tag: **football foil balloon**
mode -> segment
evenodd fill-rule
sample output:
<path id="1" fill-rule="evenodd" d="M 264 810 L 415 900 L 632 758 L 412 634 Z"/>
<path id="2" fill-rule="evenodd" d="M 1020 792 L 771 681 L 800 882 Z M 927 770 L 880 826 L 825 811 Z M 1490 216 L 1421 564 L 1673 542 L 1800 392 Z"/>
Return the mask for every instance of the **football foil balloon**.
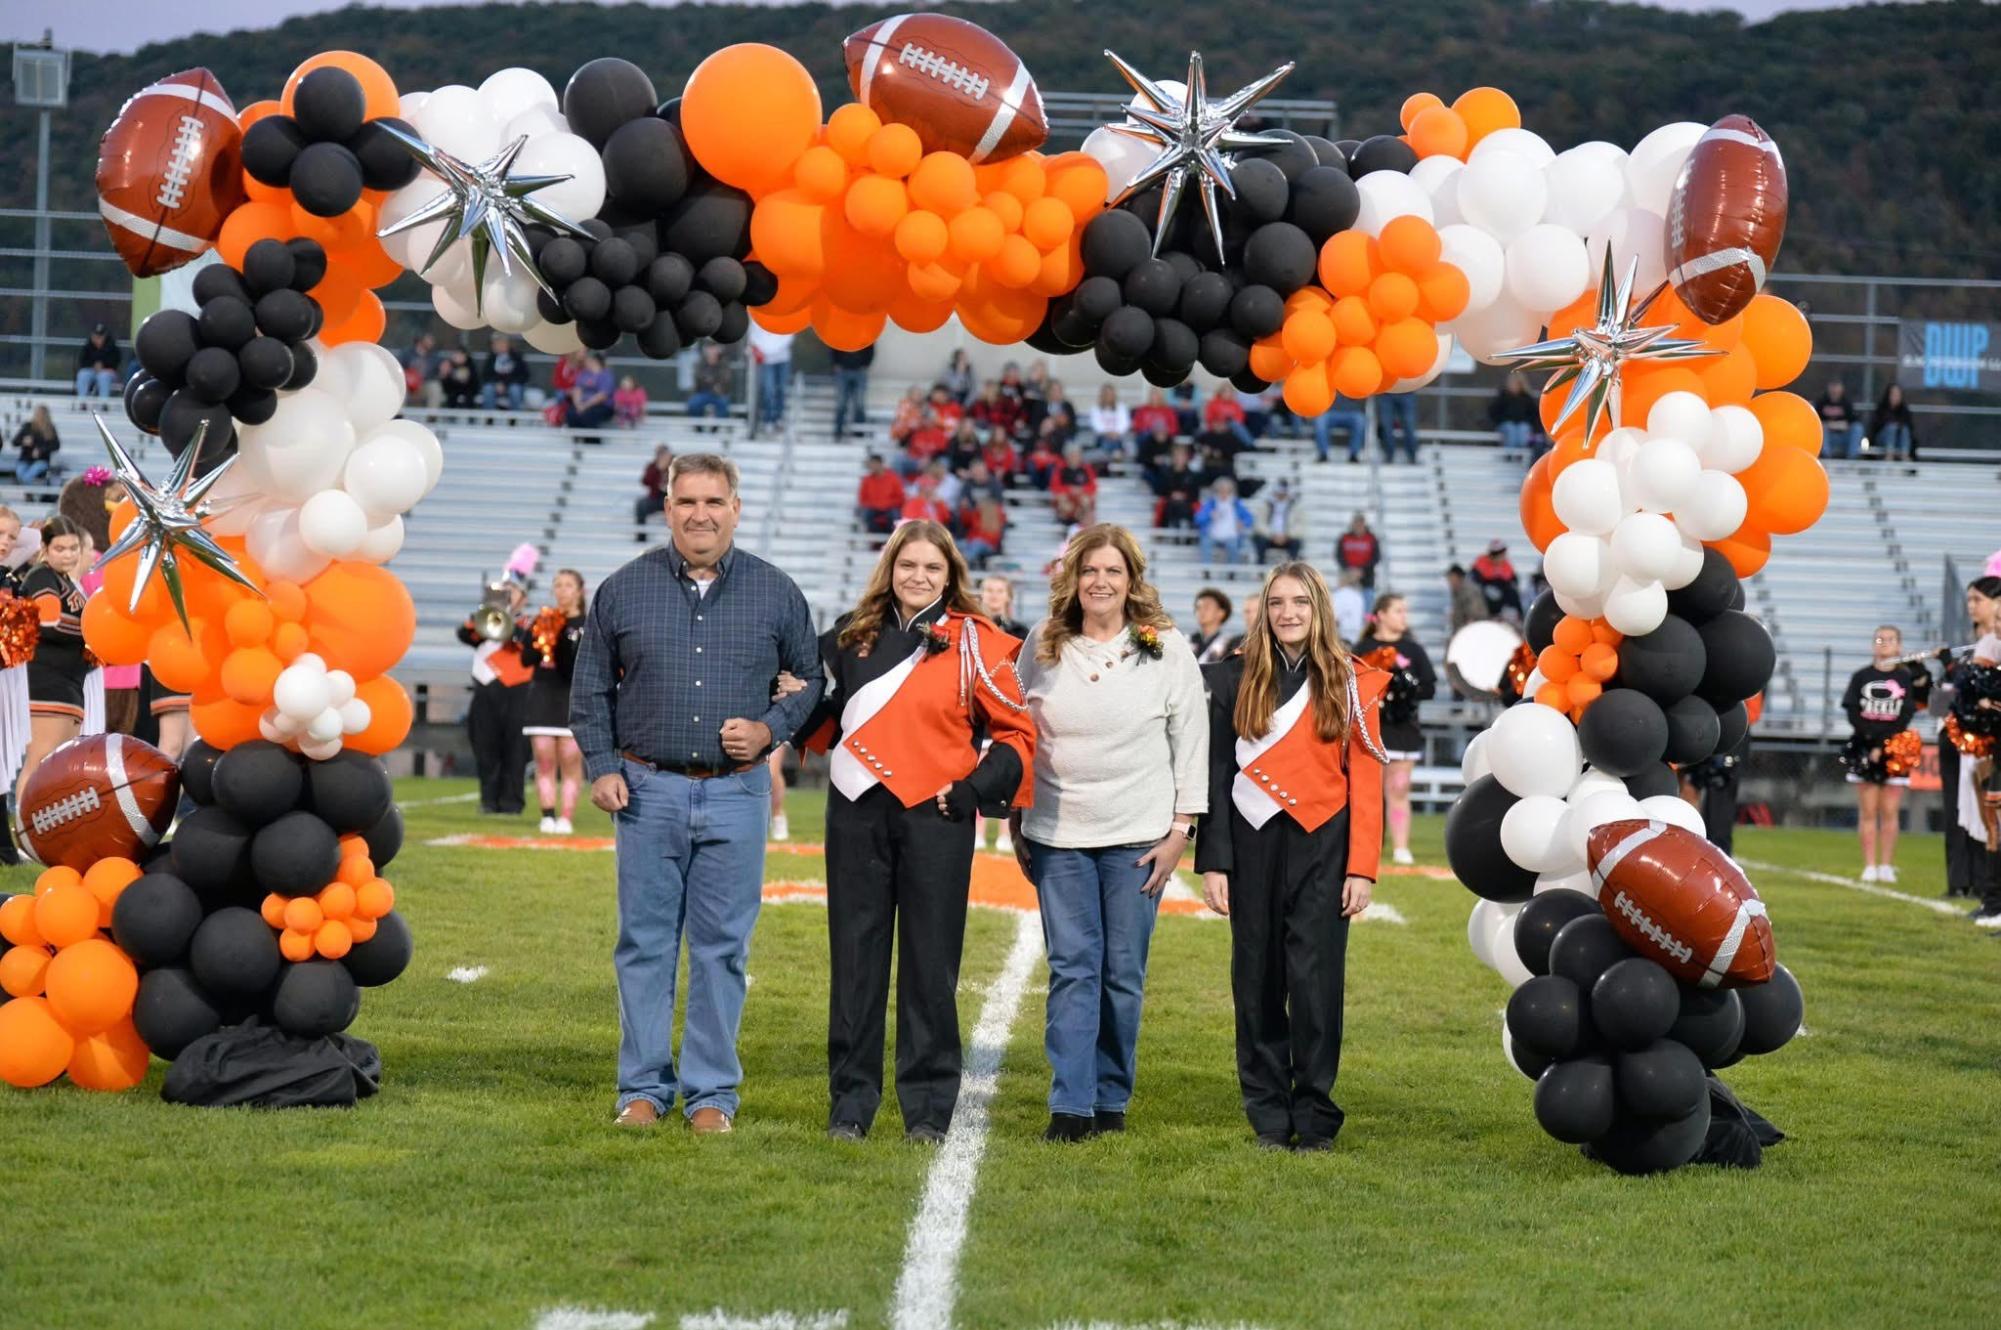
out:
<path id="1" fill-rule="evenodd" d="M 1711 125 L 1691 151 L 1673 187 L 1666 222 L 1666 258 L 1669 282 L 1688 308 L 1707 323 L 1719 325 L 1743 311 L 1766 284 L 1782 242 L 1788 214 L 1788 181 L 1778 146 L 1755 122 L 1743 115 L 1729 115 Z"/>
<path id="2" fill-rule="evenodd" d="M 101 140 L 96 177 L 99 210 L 118 254 L 136 276 L 153 276 L 184 265 L 211 247 L 228 215 L 245 201 L 237 111 L 211 72 L 196 68 L 159 79 L 128 99 Z"/>
<path id="3" fill-rule="evenodd" d="M 1601 906 L 1618 934 L 1639 955 L 1658 963 L 1677 979 L 1701 988 L 1750 986 L 1768 981 L 1776 965 L 1775 942 L 1765 906 L 1739 866 L 1719 848 L 1693 832 L 1656 820 L 1624 819 L 1594 827 L 1588 837 L 1588 861 Z"/>
<path id="4" fill-rule="evenodd" d="M 886 18 L 847 37 L 843 48 L 854 96 L 886 122 L 902 123 L 916 130 L 925 151 L 949 151 L 966 157 L 976 164 L 1003 160 L 1040 147 L 1047 137 L 1047 121 L 1037 86 L 1022 61 L 1003 41 L 975 23 L 941 14 L 917 13 Z"/>

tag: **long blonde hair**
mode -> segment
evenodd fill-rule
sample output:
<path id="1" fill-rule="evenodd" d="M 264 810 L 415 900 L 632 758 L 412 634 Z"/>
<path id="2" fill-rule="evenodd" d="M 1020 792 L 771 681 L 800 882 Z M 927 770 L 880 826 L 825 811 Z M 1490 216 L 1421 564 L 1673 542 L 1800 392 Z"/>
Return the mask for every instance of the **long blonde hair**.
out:
<path id="1" fill-rule="evenodd" d="M 1146 560 L 1131 532 L 1113 523 L 1100 523 L 1082 530 L 1068 545 L 1051 583 L 1048 618 L 1035 657 L 1044 664 L 1056 663 L 1065 644 L 1082 630 L 1083 617 L 1079 594 L 1082 566 L 1087 555 L 1108 546 L 1120 552 L 1129 573 L 1129 587 L 1124 612 L 1128 626 L 1145 626 L 1160 630 L 1173 628 L 1173 620 L 1164 609 L 1157 589 L 1145 580 Z"/>
<path id="2" fill-rule="evenodd" d="M 1277 665 L 1280 648 L 1270 620 L 1268 601 L 1277 579 L 1292 577 L 1305 588 L 1313 611 L 1306 644 L 1306 666 L 1313 695 L 1315 730 L 1319 739 L 1329 743 L 1345 740 L 1348 724 L 1348 689 L 1354 671 L 1348 654 L 1338 639 L 1329 590 L 1320 573 L 1310 563 L 1295 561 L 1278 564 L 1265 577 L 1258 598 L 1260 610 L 1257 626 L 1248 634 L 1243 647 L 1243 671 L 1233 715 L 1233 726 L 1240 737 L 1257 738 L 1267 733 L 1278 704 Z"/>
<path id="3" fill-rule="evenodd" d="M 895 613 L 895 597 L 892 579 L 896 559 L 907 545 L 919 540 L 938 549 L 947 563 L 947 584 L 942 596 L 946 609 L 968 615 L 980 613 L 969 592 L 969 567 L 948 529 L 935 521 L 918 519 L 899 524 L 887 542 L 854 609 L 837 638 L 837 645 L 843 648 L 859 644 L 865 648 L 872 647 L 886 618 Z"/>

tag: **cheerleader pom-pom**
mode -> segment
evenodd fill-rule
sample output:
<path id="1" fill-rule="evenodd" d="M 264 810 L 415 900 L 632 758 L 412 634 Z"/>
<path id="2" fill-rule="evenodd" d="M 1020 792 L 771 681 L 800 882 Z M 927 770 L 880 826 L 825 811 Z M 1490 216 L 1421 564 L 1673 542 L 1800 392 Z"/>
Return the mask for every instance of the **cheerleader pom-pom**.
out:
<path id="1" fill-rule="evenodd" d="M 517 546 L 511 554 L 505 566 L 505 573 L 526 578 L 534 573 L 539 564 L 540 552 L 533 543 L 523 542 Z"/>

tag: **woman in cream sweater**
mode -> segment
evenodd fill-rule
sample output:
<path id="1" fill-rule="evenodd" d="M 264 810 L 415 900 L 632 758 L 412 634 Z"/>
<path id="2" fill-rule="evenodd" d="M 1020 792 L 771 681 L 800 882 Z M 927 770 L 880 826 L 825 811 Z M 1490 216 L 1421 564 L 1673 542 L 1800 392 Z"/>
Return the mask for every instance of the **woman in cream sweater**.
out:
<path id="1" fill-rule="evenodd" d="M 1052 582 L 1049 617 L 1034 630 L 1018 662 L 1023 691 L 1037 725 L 1032 806 L 1015 816 L 1017 857 L 1038 891 L 1050 970 L 1044 1047 L 1052 1068 L 1050 1140 L 1069 1141 L 1123 1128 L 1132 1090 L 1147 956 L 1160 897 L 1208 803 L 1208 723 L 1202 679 L 1193 652 L 1161 607 L 1157 591 L 1145 581 L 1145 560 L 1130 532 L 1103 523 L 1083 530 L 1070 542 Z"/>

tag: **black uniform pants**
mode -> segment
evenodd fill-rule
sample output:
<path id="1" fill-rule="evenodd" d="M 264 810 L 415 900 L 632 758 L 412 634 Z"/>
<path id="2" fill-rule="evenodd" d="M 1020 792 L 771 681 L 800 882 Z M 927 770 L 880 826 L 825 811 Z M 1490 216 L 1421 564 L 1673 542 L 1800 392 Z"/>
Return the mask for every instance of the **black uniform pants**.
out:
<path id="1" fill-rule="evenodd" d="M 525 774 L 530 749 L 522 729 L 527 690 L 525 685 L 511 688 L 497 680 L 475 684 L 465 719 L 480 786 L 480 804 L 482 811 L 517 814 L 524 810 Z"/>
<path id="2" fill-rule="evenodd" d="M 885 786 L 875 786 L 854 802 L 835 789 L 829 791 L 825 838 L 831 971 L 828 1047 L 831 1121 L 870 1126 L 881 1102 L 884 1036 L 893 942 L 896 948 L 897 1002 L 895 1082 L 905 1128 L 948 1129 L 960 1089 L 962 1051 L 956 999 L 974 848 L 972 822 L 946 822 L 930 799 L 908 810 Z"/>
<path id="3" fill-rule="evenodd" d="M 1962 755 L 1952 743 L 1942 738 L 1938 746 L 1941 795 L 1944 818 L 1944 846 L 1947 894 L 1952 896 L 1975 895 L 1976 867 L 1973 856 L 1981 852 L 1982 846 L 1968 835 L 1958 818 L 1958 805 Z"/>
<path id="4" fill-rule="evenodd" d="M 1235 1002 L 1238 1070 L 1245 1112 L 1255 1133 L 1324 1141 L 1337 1135 L 1345 1116 L 1332 1098 L 1341 1052 L 1348 919 L 1342 913 L 1349 817 L 1345 809 L 1310 835 L 1282 812 L 1256 830 L 1233 808 L 1230 813 L 1234 867 L 1230 875 L 1231 974 Z"/>

